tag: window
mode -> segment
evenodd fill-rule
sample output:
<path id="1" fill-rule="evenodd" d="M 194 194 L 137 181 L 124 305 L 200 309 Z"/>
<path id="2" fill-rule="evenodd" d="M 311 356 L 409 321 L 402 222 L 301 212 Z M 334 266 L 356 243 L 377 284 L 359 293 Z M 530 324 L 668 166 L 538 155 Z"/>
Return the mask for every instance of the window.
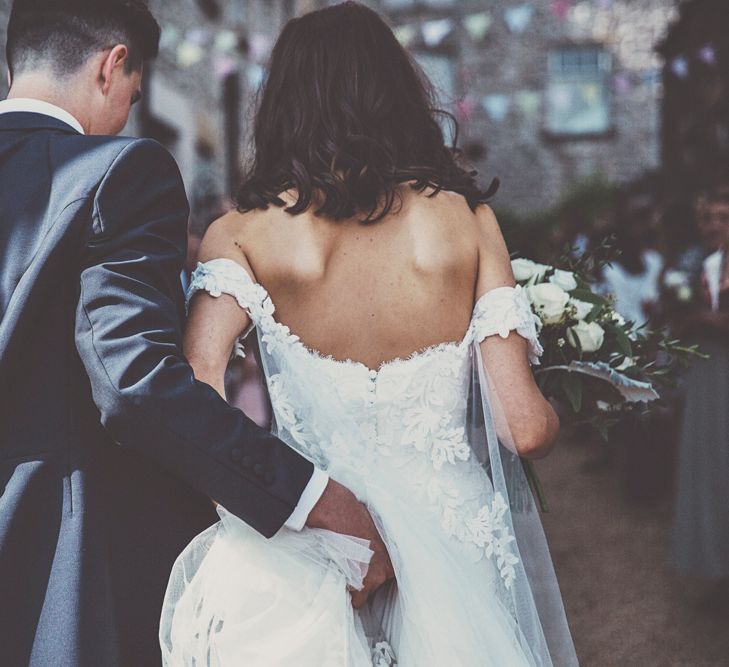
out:
<path id="1" fill-rule="evenodd" d="M 546 96 L 545 129 L 551 136 L 567 138 L 603 135 L 609 133 L 611 129 L 610 96 L 609 82 L 612 63 L 611 55 L 599 45 L 571 46 L 551 51 L 548 56 L 548 78 Z"/>

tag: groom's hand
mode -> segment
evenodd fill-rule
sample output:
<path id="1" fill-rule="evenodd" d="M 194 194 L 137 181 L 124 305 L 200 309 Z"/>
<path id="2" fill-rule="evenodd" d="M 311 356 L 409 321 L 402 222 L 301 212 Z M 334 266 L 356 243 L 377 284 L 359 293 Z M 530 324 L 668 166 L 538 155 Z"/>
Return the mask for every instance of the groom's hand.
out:
<path id="1" fill-rule="evenodd" d="M 311 512 L 307 521 L 307 526 L 326 529 L 342 534 L 369 540 L 373 553 L 362 591 L 352 591 L 353 607 L 358 608 L 365 604 L 371 594 L 387 581 L 394 578 L 394 570 L 386 548 L 367 508 L 345 487 L 330 479 L 324 493 Z"/>

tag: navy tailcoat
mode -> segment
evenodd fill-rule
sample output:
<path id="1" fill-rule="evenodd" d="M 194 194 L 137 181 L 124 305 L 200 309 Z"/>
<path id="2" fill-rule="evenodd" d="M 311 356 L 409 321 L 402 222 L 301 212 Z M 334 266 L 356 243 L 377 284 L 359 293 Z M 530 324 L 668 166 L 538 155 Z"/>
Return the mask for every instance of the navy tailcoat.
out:
<path id="1" fill-rule="evenodd" d="M 313 465 L 224 402 L 212 388 L 196 381 L 180 350 L 184 303 L 179 278 L 185 256 L 188 206 L 178 169 L 168 152 L 152 140 L 83 136 L 61 121 L 36 113 L 15 112 L 0 115 L 0 494 L 0 664 L 4 667 L 146 667 L 161 664 L 157 636 L 160 609 L 171 565 L 186 543 L 216 519 L 210 496 L 267 536 L 273 535 L 292 513 L 313 471 Z"/>

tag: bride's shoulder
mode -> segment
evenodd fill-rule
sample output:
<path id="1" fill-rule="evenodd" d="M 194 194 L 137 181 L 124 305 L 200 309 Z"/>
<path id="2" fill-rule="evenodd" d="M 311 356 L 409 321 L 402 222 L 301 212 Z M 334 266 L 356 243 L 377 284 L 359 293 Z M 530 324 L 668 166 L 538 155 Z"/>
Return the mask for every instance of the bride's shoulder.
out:
<path id="1" fill-rule="evenodd" d="M 266 222 L 270 215 L 268 211 L 262 210 L 241 211 L 234 209 L 225 214 L 210 224 L 203 238 L 200 248 L 199 259 L 203 262 L 218 258 L 226 258 L 238 261 L 246 260 L 252 246 L 256 245 L 256 240 L 262 236 L 268 226 Z"/>
<path id="2" fill-rule="evenodd" d="M 460 227 L 462 231 L 490 234 L 499 233 L 499 226 L 493 210 L 488 204 L 480 203 L 473 210 L 464 196 L 458 192 L 447 190 L 435 191 L 433 187 L 428 187 L 422 191 L 411 190 L 412 194 L 407 203 L 424 213 L 429 211 L 436 214 L 431 217 L 440 221 L 450 222 Z"/>

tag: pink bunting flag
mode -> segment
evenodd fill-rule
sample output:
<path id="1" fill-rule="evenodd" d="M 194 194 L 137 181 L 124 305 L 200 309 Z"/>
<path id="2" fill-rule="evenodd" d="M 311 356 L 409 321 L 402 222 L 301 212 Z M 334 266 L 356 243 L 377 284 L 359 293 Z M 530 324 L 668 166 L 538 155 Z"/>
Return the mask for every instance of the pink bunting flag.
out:
<path id="1" fill-rule="evenodd" d="M 455 101 L 454 108 L 455 114 L 458 120 L 466 121 L 470 120 L 476 108 L 476 103 L 472 97 L 467 95 Z"/>
<path id="2" fill-rule="evenodd" d="M 716 53 L 713 44 L 708 43 L 698 50 L 698 58 L 703 62 L 708 65 L 716 65 Z"/>
<path id="3" fill-rule="evenodd" d="M 572 5 L 571 0 L 553 0 L 550 8 L 552 13 L 557 19 L 561 21 L 565 20 L 570 9 Z"/>
<path id="4" fill-rule="evenodd" d="M 270 54 L 273 44 L 272 38 L 266 34 L 257 32 L 250 35 L 249 40 L 249 55 L 254 61 L 259 63 L 266 60 Z"/>
<path id="5" fill-rule="evenodd" d="M 614 75 L 612 83 L 613 83 L 613 88 L 617 93 L 622 94 L 628 93 L 632 88 L 632 84 L 630 78 L 626 74 L 622 73 L 618 73 Z"/>
<path id="6" fill-rule="evenodd" d="M 225 79 L 232 74 L 238 71 L 238 61 L 234 58 L 226 54 L 220 54 L 215 56 L 213 63 L 213 71 L 216 79 L 221 80 Z"/>

